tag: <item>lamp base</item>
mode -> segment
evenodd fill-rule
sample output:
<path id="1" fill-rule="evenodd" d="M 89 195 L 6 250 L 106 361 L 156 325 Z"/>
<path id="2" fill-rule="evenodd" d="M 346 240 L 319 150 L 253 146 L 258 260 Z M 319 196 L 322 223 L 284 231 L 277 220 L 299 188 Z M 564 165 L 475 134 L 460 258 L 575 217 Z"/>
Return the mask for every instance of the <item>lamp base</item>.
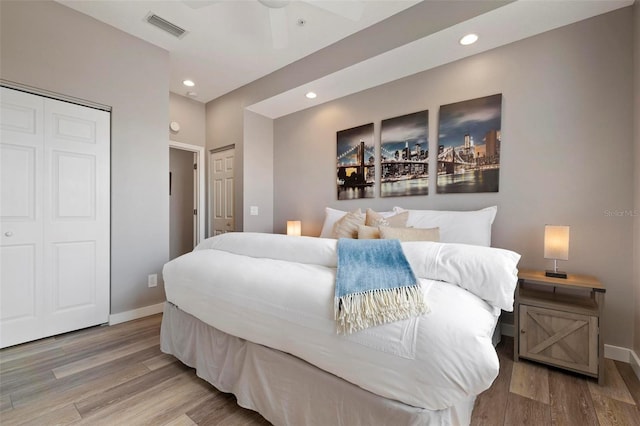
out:
<path id="1" fill-rule="evenodd" d="M 558 278 L 567 279 L 567 273 L 562 271 L 556 271 L 546 270 L 545 272 L 545 276 L 549 277 Z"/>

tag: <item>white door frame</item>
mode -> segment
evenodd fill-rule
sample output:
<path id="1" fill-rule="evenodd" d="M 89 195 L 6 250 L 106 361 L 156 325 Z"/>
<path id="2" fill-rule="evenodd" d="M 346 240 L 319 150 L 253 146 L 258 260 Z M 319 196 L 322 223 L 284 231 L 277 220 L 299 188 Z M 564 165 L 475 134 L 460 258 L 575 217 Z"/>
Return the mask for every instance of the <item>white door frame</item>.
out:
<path id="1" fill-rule="evenodd" d="M 196 239 L 193 244 L 196 245 L 205 239 L 205 190 L 204 192 L 205 184 L 204 155 L 204 147 L 192 145 L 170 140 L 169 143 L 169 147 L 172 148 L 188 151 L 196 154 L 197 175 L 196 188 L 195 188 L 197 204 L 197 226 Z"/>

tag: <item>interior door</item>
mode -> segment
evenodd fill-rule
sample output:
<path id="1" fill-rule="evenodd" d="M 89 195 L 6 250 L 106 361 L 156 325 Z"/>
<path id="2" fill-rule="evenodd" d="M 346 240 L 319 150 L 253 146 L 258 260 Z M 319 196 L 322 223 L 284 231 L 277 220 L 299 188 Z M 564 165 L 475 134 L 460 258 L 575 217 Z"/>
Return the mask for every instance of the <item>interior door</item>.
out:
<path id="1" fill-rule="evenodd" d="M 42 337 L 43 328 L 41 319 L 44 313 L 43 280 L 43 231 L 42 174 L 44 143 L 44 131 L 43 124 L 44 104 L 40 97 L 2 88 L 0 100 L 0 243 L 0 343 L 2 347 Z"/>
<path id="2" fill-rule="evenodd" d="M 210 171 L 209 175 L 210 201 L 209 209 L 210 213 L 210 217 L 209 236 L 213 236 L 228 232 L 235 230 L 234 213 L 234 162 L 235 148 L 225 150 L 211 153 L 209 163 Z"/>
<path id="3" fill-rule="evenodd" d="M 110 241 L 110 113 L 37 96 L 2 87 L 0 123 L 2 140 L 0 144 L 1 183 L 0 214 L 1 221 L 0 276 L 0 348 L 52 335 L 107 322 L 109 313 Z"/>

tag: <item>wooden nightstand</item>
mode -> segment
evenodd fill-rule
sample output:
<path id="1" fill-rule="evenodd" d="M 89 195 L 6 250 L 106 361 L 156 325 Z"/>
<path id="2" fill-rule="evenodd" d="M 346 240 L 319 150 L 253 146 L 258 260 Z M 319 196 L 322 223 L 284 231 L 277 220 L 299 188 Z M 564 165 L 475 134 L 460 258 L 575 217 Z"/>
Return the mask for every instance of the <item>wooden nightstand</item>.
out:
<path id="1" fill-rule="evenodd" d="M 598 383 L 602 384 L 604 379 L 604 347 L 602 331 L 605 289 L 598 279 L 590 276 L 569 274 L 567 279 L 545 277 L 544 271 L 520 270 L 518 276 L 518 283 L 515 294 L 514 317 L 514 357 L 516 362 L 522 358 L 544 363 L 587 375 L 598 379 Z"/>

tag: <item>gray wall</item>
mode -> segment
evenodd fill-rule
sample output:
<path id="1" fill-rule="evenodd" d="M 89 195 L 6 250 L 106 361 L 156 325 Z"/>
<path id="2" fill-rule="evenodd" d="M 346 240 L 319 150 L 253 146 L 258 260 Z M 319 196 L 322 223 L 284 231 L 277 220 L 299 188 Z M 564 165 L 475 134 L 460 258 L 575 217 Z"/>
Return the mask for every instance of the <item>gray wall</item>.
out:
<path id="1" fill-rule="evenodd" d="M 244 114 L 244 139 L 243 144 L 244 150 L 243 175 L 244 186 L 243 191 L 244 202 L 246 207 L 243 216 L 243 230 L 247 232 L 273 232 L 274 215 L 273 217 L 274 187 L 273 181 L 274 171 L 273 166 L 274 162 L 273 141 L 273 120 L 247 110 Z M 250 207 L 258 207 L 258 215 L 250 215 Z M 236 217 L 240 216 L 237 211 Z"/>
<path id="2" fill-rule="evenodd" d="M 640 356 L 640 4 L 637 0 L 633 6 L 634 14 L 634 28 L 635 32 L 634 41 L 634 65 L 635 87 L 634 91 L 635 95 L 634 121 L 635 139 L 635 189 L 634 193 L 635 201 L 635 231 L 634 235 L 635 241 L 634 255 L 635 277 L 634 281 L 635 287 L 635 330 L 634 349 L 637 355 Z"/>
<path id="3" fill-rule="evenodd" d="M 520 266 L 534 268 L 551 266 L 543 258 L 543 230 L 546 223 L 571 225 L 570 261 L 561 264 L 563 269 L 576 273 L 594 274 L 607 286 L 605 338 L 607 344 L 632 347 L 634 310 L 632 280 L 633 260 L 632 217 L 607 216 L 607 211 L 633 210 L 632 107 L 632 17 L 630 7 L 528 39 L 275 120 L 274 131 L 274 231 L 284 233 L 286 220 L 293 217 L 303 220 L 303 234 L 318 235 L 322 224 L 324 206 L 347 210 L 362 206 L 384 211 L 396 205 L 408 208 L 465 210 L 494 205 L 499 207 L 493 233 L 493 245 L 514 250 L 524 255 Z M 435 194 L 435 183 L 432 179 L 429 196 L 382 198 L 353 201 L 336 201 L 335 173 L 336 131 L 371 122 L 375 123 L 375 140 L 379 140 L 379 126 L 382 119 L 426 109 L 430 111 L 429 135 L 432 153 L 436 146 L 438 109 L 441 105 L 497 93 L 503 93 L 502 150 L 499 193 L 475 194 Z"/>
<path id="4" fill-rule="evenodd" d="M 59 4 L 49 1 L 1 1 L 0 6 L 0 76 L 5 79 L 112 106 L 111 224 L 111 313 L 118 313 L 165 301 L 162 282 L 155 288 L 147 288 L 147 274 L 160 272 L 169 255 L 168 168 L 167 129 L 169 118 L 169 56 L 167 52 Z"/>
<path id="5" fill-rule="evenodd" d="M 180 125 L 180 129 L 177 133 L 169 129 L 170 135 L 170 139 L 177 142 L 204 147 L 206 139 L 205 134 L 205 104 L 175 93 L 170 93 L 169 102 L 169 107 L 170 121 L 177 121 Z M 169 123 L 166 124 L 168 129 Z"/>
<path id="6" fill-rule="evenodd" d="M 243 146 L 244 107 L 349 66 L 447 27 L 501 6 L 511 1 L 489 1 L 465 1 L 445 2 L 425 1 L 407 9 L 381 22 L 363 30 L 275 72 L 207 103 L 206 108 L 206 146 L 208 150 L 235 144 L 236 165 L 235 170 L 236 181 L 235 194 L 236 229 L 243 230 L 243 216 L 248 214 L 249 204 L 245 202 L 243 192 L 262 185 L 262 180 L 244 182 L 244 156 L 246 151 Z M 437 17 L 437 19 L 424 20 L 424 16 Z"/>

